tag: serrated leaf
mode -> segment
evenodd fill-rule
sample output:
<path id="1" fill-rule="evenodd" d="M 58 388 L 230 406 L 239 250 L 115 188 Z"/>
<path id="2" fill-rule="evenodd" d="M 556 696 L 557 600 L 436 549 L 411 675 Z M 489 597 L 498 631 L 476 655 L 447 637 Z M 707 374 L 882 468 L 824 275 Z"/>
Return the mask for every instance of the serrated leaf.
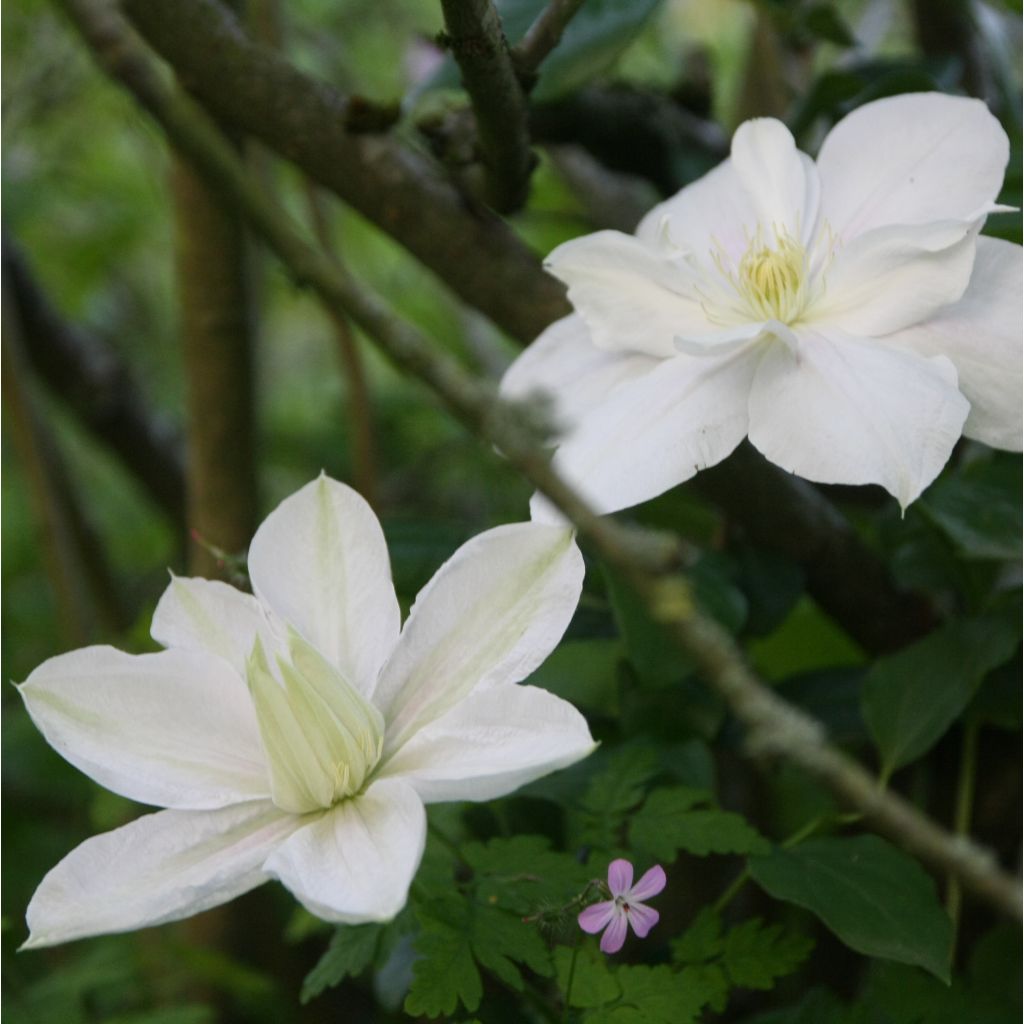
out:
<path id="1" fill-rule="evenodd" d="M 723 947 L 721 917 L 711 906 L 706 906 L 698 913 L 687 930 L 671 944 L 674 960 L 686 964 L 697 964 L 710 960 L 718 955 Z"/>
<path id="2" fill-rule="evenodd" d="M 934 883 L 916 862 L 880 838 L 868 835 L 856 837 L 811 839 L 792 849 L 776 849 L 769 855 L 751 858 L 749 868 L 753 879 L 773 897 L 791 902 L 810 910 L 849 947 L 864 954 L 921 966 L 948 983 L 952 935 L 951 922 L 937 901 Z"/>
<path id="3" fill-rule="evenodd" d="M 619 968 L 613 973 L 622 993 L 617 1002 L 588 1014 L 588 1024 L 687 1024 L 696 1020 L 701 1009 L 709 1000 L 709 993 L 701 987 L 701 982 L 695 973 L 687 977 L 683 972 L 675 973 L 667 966 L 628 966 Z"/>
<path id="4" fill-rule="evenodd" d="M 813 940 L 801 934 L 787 931 L 779 924 L 767 925 L 758 917 L 731 928 L 725 939 L 722 954 L 722 961 L 733 985 L 758 990 L 767 990 L 773 988 L 777 979 L 793 973 L 807 957 L 815 945 Z"/>
<path id="5" fill-rule="evenodd" d="M 884 774 L 888 774 L 923 755 L 946 731 L 968 704 L 981 681 L 987 673 L 1010 658 L 1016 649 L 1019 633 L 1017 623 L 991 616 L 953 622 L 913 645 L 876 662 L 865 678 L 862 696 L 863 715 L 881 755 Z"/>
<path id="6" fill-rule="evenodd" d="M 567 990 L 570 972 L 572 973 L 572 987 L 569 991 L 569 1002 L 572 1007 L 583 1009 L 599 1007 L 617 999 L 621 991 L 610 970 L 607 957 L 589 943 L 572 950 L 563 946 L 557 948 L 554 953 L 554 960 L 559 989 L 564 994 Z"/>
<path id="7" fill-rule="evenodd" d="M 327 989 L 339 985 L 346 977 L 359 975 L 373 960 L 384 925 L 371 923 L 360 925 L 342 926 L 335 931 L 325 952 L 303 981 L 299 1002 L 305 1004 Z"/>
<path id="8" fill-rule="evenodd" d="M 621 844 L 621 833 L 630 812 L 640 804 L 644 797 L 647 784 L 660 770 L 657 754 L 649 745 L 636 745 L 621 748 L 612 755 L 606 768 L 592 779 L 578 807 L 570 817 L 570 822 L 574 845 L 591 846 L 603 851 L 617 850 Z"/>
<path id="9" fill-rule="evenodd" d="M 420 904 L 415 911 L 422 927 L 415 944 L 420 957 L 413 965 L 413 981 L 404 1005 L 410 1015 L 451 1016 L 459 1002 L 471 1013 L 476 1011 L 482 998 L 483 986 L 477 964 L 496 975 L 502 982 L 516 990 L 522 990 L 522 979 L 516 963 L 522 963 L 539 975 L 551 974 L 550 957 L 536 929 L 503 910 L 452 894 Z"/>
<path id="10" fill-rule="evenodd" d="M 693 809 L 695 803 L 707 802 L 707 795 L 684 787 L 673 788 L 656 790 L 634 816 L 630 825 L 630 842 L 632 847 L 649 852 L 659 860 L 672 862 L 680 849 L 698 856 L 732 853 L 743 854 L 768 852 L 769 843 L 739 814 L 714 808 Z"/>

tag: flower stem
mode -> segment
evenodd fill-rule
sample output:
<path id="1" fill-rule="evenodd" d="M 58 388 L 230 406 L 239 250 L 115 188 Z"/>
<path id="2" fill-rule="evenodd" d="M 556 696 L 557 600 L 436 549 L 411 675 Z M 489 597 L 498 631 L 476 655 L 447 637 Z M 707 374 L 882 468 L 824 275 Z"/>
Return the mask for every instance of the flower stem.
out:
<path id="1" fill-rule="evenodd" d="M 568 1024 L 570 1017 L 571 996 L 574 977 L 579 948 L 578 942 L 573 948 L 569 968 L 566 985 L 565 994 L 564 1016 L 563 1018 L 564 1024 Z"/>

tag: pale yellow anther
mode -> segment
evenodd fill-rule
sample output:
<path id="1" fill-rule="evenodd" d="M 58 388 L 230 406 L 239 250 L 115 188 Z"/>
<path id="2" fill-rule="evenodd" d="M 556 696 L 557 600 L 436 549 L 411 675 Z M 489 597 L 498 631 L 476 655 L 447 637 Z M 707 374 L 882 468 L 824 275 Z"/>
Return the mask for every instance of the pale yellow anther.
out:
<path id="1" fill-rule="evenodd" d="M 776 229 L 773 247 L 765 242 L 759 229 L 740 261 L 734 284 L 754 315 L 763 319 L 774 319 L 789 324 L 798 318 L 806 304 L 807 257 L 804 247 L 787 233 Z"/>

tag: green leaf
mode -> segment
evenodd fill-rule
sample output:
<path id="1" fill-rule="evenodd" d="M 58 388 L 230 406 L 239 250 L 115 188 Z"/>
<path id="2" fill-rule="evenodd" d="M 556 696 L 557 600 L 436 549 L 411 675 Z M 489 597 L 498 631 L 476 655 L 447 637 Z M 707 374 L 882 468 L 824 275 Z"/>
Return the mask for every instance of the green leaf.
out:
<path id="1" fill-rule="evenodd" d="M 924 754 L 946 731 L 967 705 L 986 673 L 1008 660 L 1016 649 L 1019 631 L 1015 623 L 999 617 L 990 617 L 953 622 L 910 647 L 877 661 L 865 678 L 862 697 L 863 715 L 881 755 L 883 772 L 887 775 Z"/>
<path id="2" fill-rule="evenodd" d="M 527 680 L 530 684 L 541 687 L 563 698 L 582 710 L 612 716 L 618 714 L 618 663 L 624 656 L 622 642 L 616 639 L 589 639 L 563 643 L 550 655 L 539 669 Z"/>
<path id="3" fill-rule="evenodd" d="M 944 532 L 964 557 L 972 559 L 1019 560 L 1021 556 L 1022 516 L 1020 500 L 1021 484 L 1021 464 L 1019 459 L 992 459 L 969 467 L 959 474 L 940 479 L 928 490 L 919 503 L 919 510 Z"/>
<path id="4" fill-rule="evenodd" d="M 706 906 L 698 913 L 687 930 L 671 944 L 674 960 L 686 964 L 698 964 L 712 959 L 720 954 L 723 947 L 721 917 L 711 906 Z"/>
<path id="5" fill-rule="evenodd" d="M 787 931 L 779 924 L 767 925 L 760 918 L 754 918 L 732 928 L 725 939 L 722 960 L 733 985 L 765 991 L 774 987 L 776 980 L 794 972 L 803 962 L 814 947 L 814 941 L 799 933 Z"/>
<path id="6" fill-rule="evenodd" d="M 609 968 L 608 958 L 597 950 L 595 944 L 587 943 L 572 949 L 560 945 L 554 952 L 554 960 L 559 990 L 566 993 L 570 971 L 572 975 L 572 988 L 568 995 L 571 1007 L 585 1009 L 599 1007 L 615 1000 L 619 997 L 621 990 Z"/>
<path id="7" fill-rule="evenodd" d="M 807 30 L 815 37 L 840 46 L 847 47 L 854 45 L 856 41 L 851 31 L 834 6 L 830 3 L 819 3 L 811 6 L 803 14 L 803 23 Z"/>
<path id="8" fill-rule="evenodd" d="M 305 1004 L 327 989 L 339 985 L 346 977 L 359 975 L 373 960 L 384 925 L 371 923 L 367 924 L 340 927 L 335 931 L 325 952 L 303 981 L 300 997 L 301 1003 Z"/>
<path id="9" fill-rule="evenodd" d="M 630 823 L 630 842 L 632 847 L 648 852 L 660 860 L 672 862 L 680 849 L 696 855 L 765 853 L 769 848 L 767 841 L 739 814 L 714 808 L 694 809 L 694 804 L 710 802 L 709 795 L 684 787 L 673 787 L 654 791 Z"/>
<path id="10" fill-rule="evenodd" d="M 622 992 L 617 1002 L 588 1014 L 587 1024 L 688 1024 L 696 1020 L 701 1008 L 708 1003 L 710 995 L 698 973 L 674 972 L 668 967 L 629 966 L 616 969 L 614 977 Z"/>
<path id="11" fill-rule="evenodd" d="M 477 964 L 492 973 L 512 989 L 522 990 L 522 978 L 516 963 L 522 963 L 537 974 L 551 974 L 550 957 L 536 929 L 501 909 L 450 894 L 422 904 L 415 909 L 422 928 L 414 944 L 421 957 L 414 963 L 412 984 L 404 1008 L 409 1015 L 451 1016 L 460 1002 L 471 1013 L 477 1011 L 483 994 L 483 985 Z"/>
<path id="12" fill-rule="evenodd" d="M 851 838 L 811 839 L 792 849 L 777 849 L 765 856 L 752 858 L 749 865 L 752 877 L 768 894 L 809 909 L 847 945 L 863 954 L 921 966 L 945 982 L 949 980 L 952 928 L 949 918 L 938 903 L 933 882 L 917 863 L 877 836 L 868 835 Z"/>

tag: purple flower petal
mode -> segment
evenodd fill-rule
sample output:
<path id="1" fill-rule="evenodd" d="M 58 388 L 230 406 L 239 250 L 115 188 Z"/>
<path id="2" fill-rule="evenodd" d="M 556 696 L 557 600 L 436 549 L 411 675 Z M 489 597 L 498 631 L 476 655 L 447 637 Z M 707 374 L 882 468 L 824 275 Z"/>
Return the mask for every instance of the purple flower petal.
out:
<path id="1" fill-rule="evenodd" d="M 608 884 L 613 896 L 624 895 L 629 889 L 632 884 L 634 868 L 628 860 L 622 859 L 616 859 L 609 864 L 608 877 Z"/>
<path id="2" fill-rule="evenodd" d="M 604 901 L 585 908 L 578 916 L 578 923 L 581 929 L 590 934 L 595 934 L 603 929 L 613 917 L 616 908 L 614 901 Z"/>
<path id="3" fill-rule="evenodd" d="M 661 892 L 666 884 L 666 873 L 660 865 L 655 865 L 644 874 L 636 884 L 629 890 L 628 895 L 629 902 L 643 901 Z"/>
<path id="4" fill-rule="evenodd" d="M 603 953 L 610 954 L 618 952 L 623 946 L 627 931 L 627 914 L 617 907 L 612 916 L 611 920 L 600 941 L 600 948 Z"/>
<path id="5" fill-rule="evenodd" d="M 641 903 L 630 904 L 626 916 L 636 935 L 640 938 L 645 938 L 653 927 L 658 923 L 660 916 L 657 911 Z"/>

